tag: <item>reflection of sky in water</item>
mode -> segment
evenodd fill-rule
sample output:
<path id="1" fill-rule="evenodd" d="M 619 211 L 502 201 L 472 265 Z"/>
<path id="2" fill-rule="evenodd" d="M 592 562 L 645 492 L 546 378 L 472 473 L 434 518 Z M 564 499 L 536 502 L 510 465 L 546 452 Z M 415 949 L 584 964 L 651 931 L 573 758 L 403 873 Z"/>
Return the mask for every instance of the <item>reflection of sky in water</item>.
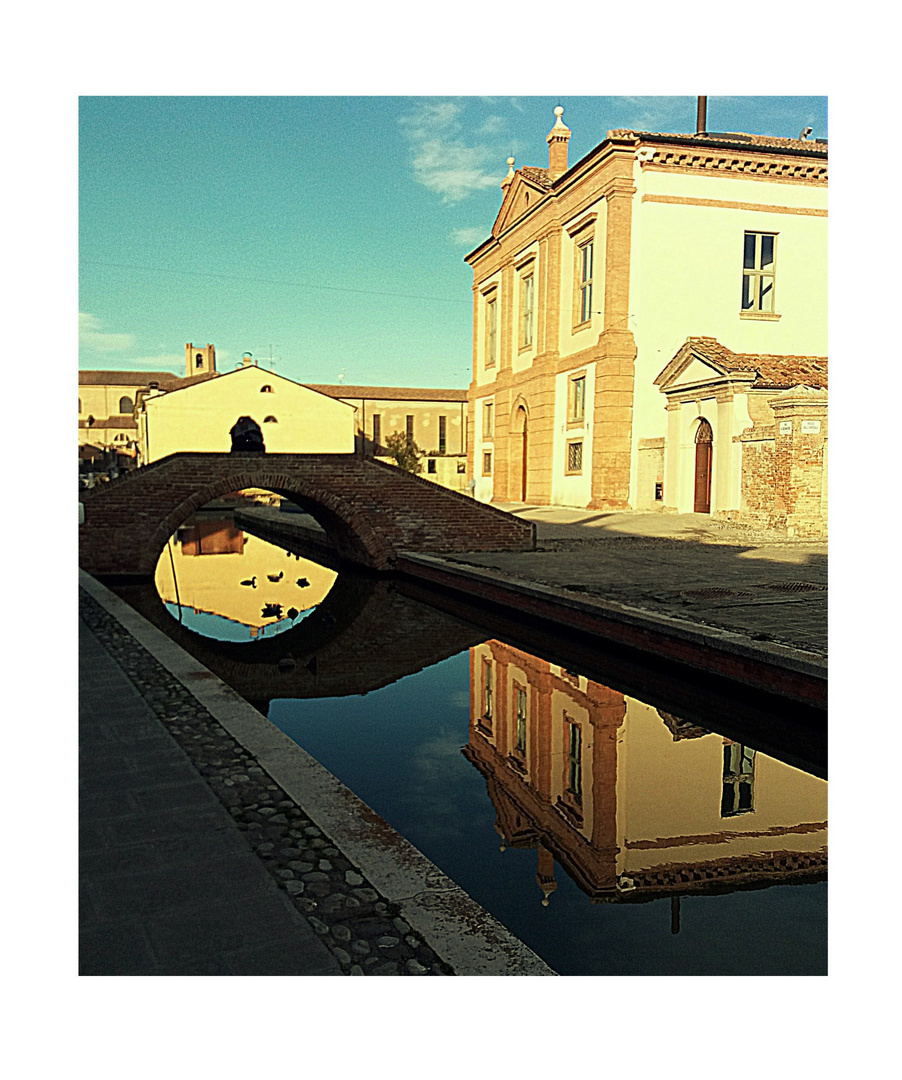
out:
<path id="1" fill-rule="evenodd" d="M 483 775 L 459 752 L 469 739 L 469 653 L 465 651 L 434 666 L 365 695 L 343 698 L 273 700 L 268 718 L 304 748 L 563 975 L 826 975 L 826 883 L 785 885 L 707 896 L 682 896 L 679 901 L 679 934 L 671 933 L 674 910 L 669 896 L 643 903 L 592 903 L 556 863 L 557 888 L 546 908 L 536 881 L 537 857 L 535 849 L 502 849 Z"/>
<path id="2" fill-rule="evenodd" d="M 263 626 L 255 636 L 251 634 L 251 628 L 244 624 L 213 613 L 197 612 L 192 608 L 182 606 L 180 614 L 178 605 L 166 602 L 165 606 L 170 615 L 188 629 L 214 640 L 241 642 L 272 637 L 296 625 L 314 612 L 317 608 L 311 608 L 301 612 L 294 619 L 286 617 Z"/>

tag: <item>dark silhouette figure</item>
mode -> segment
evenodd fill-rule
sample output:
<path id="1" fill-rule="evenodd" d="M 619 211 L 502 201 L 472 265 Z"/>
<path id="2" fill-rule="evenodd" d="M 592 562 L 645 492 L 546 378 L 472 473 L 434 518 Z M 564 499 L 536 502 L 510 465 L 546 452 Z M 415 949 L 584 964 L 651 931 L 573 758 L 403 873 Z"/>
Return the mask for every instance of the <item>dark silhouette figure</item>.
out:
<path id="1" fill-rule="evenodd" d="M 241 416 L 230 430 L 231 442 L 231 452 L 266 452 L 261 428 L 251 417 Z"/>
<path id="2" fill-rule="evenodd" d="M 244 586 L 249 586 L 256 589 L 256 575 L 250 579 L 244 580 L 239 583 Z"/>
<path id="3" fill-rule="evenodd" d="M 277 582 L 283 578 L 285 572 L 279 572 L 279 574 L 268 574 L 267 577 L 270 582 Z"/>
<path id="4" fill-rule="evenodd" d="M 304 588 L 310 585 L 309 581 L 305 578 L 297 579 L 296 584 L 300 587 Z"/>

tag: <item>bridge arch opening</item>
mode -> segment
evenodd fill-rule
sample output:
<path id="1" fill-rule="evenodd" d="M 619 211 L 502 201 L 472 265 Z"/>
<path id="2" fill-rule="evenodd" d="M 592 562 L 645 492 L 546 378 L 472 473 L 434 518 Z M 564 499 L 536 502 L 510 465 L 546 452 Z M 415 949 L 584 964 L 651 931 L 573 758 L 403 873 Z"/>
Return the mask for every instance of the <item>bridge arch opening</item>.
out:
<path id="1" fill-rule="evenodd" d="M 310 516 L 282 512 L 285 500 L 274 493 L 257 488 L 227 493 L 204 504 L 185 519 L 168 538 L 154 568 L 154 587 L 165 611 L 185 629 L 218 641 L 255 644 L 291 630 L 315 614 L 332 590 L 338 576 L 335 557 L 329 555 L 327 535 Z M 309 536 L 326 554 L 318 560 L 302 548 L 295 538 Z M 302 520 L 302 526 L 285 524 L 285 518 Z"/>

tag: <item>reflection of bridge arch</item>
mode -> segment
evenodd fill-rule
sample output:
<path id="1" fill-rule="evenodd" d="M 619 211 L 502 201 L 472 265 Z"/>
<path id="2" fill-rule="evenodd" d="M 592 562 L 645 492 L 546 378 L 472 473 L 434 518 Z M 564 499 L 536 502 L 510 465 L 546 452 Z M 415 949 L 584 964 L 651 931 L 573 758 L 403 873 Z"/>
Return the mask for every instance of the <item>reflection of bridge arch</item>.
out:
<path id="1" fill-rule="evenodd" d="M 517 551 L 534 549 L 534 526 L 502 511 L 388 465 L 352 455 L 178 453 L 82 494 L 86 517 L 80 528 L 82 568 L 97 576 L 152 576 L 159 555 L 171 535 L 193 512 L 217 497 L 246 488 L 264 488 L 289 499 L 317 520 L 343 559 L 377 569 L 389 568 L 399 551 Z"/>
<path id="2" fill-rule="evenodd" d="M 274 636 L 247 642 L 215 641 L 180 625 L 166 610 L 152 583 L 115 586 L 115 591 L 136 610 L 265 715 L 272 698 L 338 697 L 365 694 L 454 655 L 482 640 L 481 632 L 468 624 L 404 597 L 387 579 L 346 569 L 341 572 L 321 604 L 297 625 Z"/>

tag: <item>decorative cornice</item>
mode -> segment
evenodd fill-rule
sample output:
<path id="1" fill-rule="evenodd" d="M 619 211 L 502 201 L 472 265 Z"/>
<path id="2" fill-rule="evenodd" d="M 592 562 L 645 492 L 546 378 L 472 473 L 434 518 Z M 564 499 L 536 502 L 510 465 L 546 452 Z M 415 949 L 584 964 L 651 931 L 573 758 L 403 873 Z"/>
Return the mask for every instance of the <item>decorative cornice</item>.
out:
<path id="1" fill-rule="evenodd" d="M 794 161 L 775 156 L 771 157 L 765 152 L 738 154 L 734 151 L 708 151 L 656 149 L 652 160 L 644 161 L 641 166 L 643 171 L 677 171 L 693 173 L 699 171 L 750 175 L 757 179 L 801 182 L 811 185 L 826 186 L 828 177 L 827 163 L 804 161 Z"/>

